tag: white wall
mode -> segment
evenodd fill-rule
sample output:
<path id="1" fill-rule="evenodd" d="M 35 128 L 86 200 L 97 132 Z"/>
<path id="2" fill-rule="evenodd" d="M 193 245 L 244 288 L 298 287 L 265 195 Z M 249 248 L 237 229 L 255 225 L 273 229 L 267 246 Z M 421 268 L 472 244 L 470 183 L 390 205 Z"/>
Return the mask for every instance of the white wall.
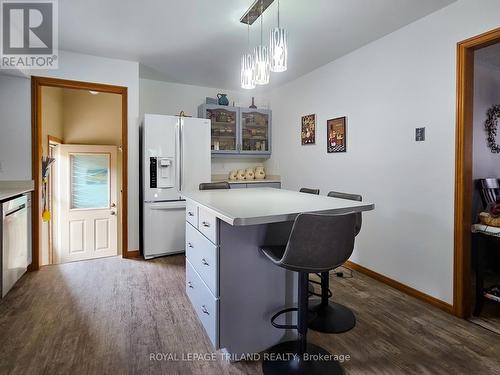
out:
<path id="1" fill-rule="evenodd" d="M 139 117 L 139 64 L 135 62 L 93 56 L 64 51 L 60 51 L 59 58 L 59 69 L 53 70 L 34 70 L 26 73 L 33 75 L 83 81 L 103 83 L 128 87 L 128 165 L 129 171 L 128 184 L 128 246 L 131 251 L 139 248 L 139 183 L 139 155 L 138 151 Z M 0 96 L 10 95 L 10 90 L 15 90 L 17 96 L 16 101 L 10 101 L 11 109 L 15 114 L 16 126 L 14 135 L 12 128 L 15 122 L 10 122 L 0 129 L 0 139 L 7 139 L 11 150 L 5 153 L 2 146 L 1 156 L 5 161 L 6 165 L 19 165 L 18 170 L 11 170 L 5 179 L 28 178 L 31 174 L 31 165 L 29 158 L 31 145 L 30 132 L 30 85 L 29 80 L 22 80 L 8 91 L 4 86 L 2 80 L 0 87 Z M 2 122 L 4 117 L 2 107 Z"/>
<path id="2" fill-rule="evenodd" d="M 31 105 L 30 96 L 31 88 L 29 79 L 21 77 L 2 75 L 0 73 L 0 180 L 31 180 Z"/>
<path id="3" fill-rule="evenodd" d="M 452 303 L 453 287 L 453 241 L 456 63 L 456 42 L 500 26 L 500 2 L 496 0 L 464 0 L 457 2 L 273 91 L 271 98 L 273 113 L 273 155 L 267 166 L 280 172 L 284 188 L 297 189 L 302 186 L 319 187 L 324 195 L 330 190 L 360 193 L 366 201 L 376 203 L 375 211 L 364 214 L 363 227 L 351 260 L 448 303 Z M 347 132 L 347 153 L 326 154 L 326 119 L 344 115 L 348 117 Z M 311 113 L 317 113 L 317 145 L 300 146 L 300 116 Z M 414 142 L 415 127 L 426 126 L 426 142 Z"/>
<path id="4" fill-rule="evenodd" d="M 474 179 L 492 177 L 500 178 L 500 154 L 496 154 L 492 153 L 486 142 L 487 134 L 484 127 L 488 109 L 496 104 L 500 105 L 500 66 L 495 66 L 486 64 L 476 59 L 474 77 L 474 106 L 473 121 L 474 125 L 473 138 L 473 173 Z M 500 135 L 496 142 L 500 144 Z"/>
<path id="5" fill-rule="evenodd" d="M 216 98 L 217 93 L 226 93 L 231 104 L 235 101 L 235 106 L 248 107 L 251 103 L 252 96 L 255 96 L 255 103 L 258 108 L 269 108 L 269 101 L 267 96 L 250 91 L 238 92 L 222 89 L 212 88 L 150 80 L 146 79 L 140 79 L 140 114 L 141 118 L 146 113 L 173 115 L 177 115 L 182 111 L 189 115 L 198 116 L 198 106 L 205 102 L 205 97 L 211 97 Z M 252 166 L 263 165 L 263 160 L 249 158 L 242 159 L 212 158 L 212 174 L 227 174 L 230 170 Z"/>

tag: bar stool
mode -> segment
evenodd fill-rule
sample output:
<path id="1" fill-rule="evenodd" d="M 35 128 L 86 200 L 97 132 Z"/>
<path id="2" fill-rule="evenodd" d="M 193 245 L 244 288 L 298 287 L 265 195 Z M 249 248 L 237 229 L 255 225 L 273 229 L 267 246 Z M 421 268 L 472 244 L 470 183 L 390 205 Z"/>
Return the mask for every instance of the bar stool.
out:
<path id="1" fill-rule="evenodd" d="M 299 192 L 311 194 L 318 195 L 320 194 L 320 190 L 318 189 L 305 188 L 301 188 L 299 191 Z"/>
<path id="2" fill-rule="evenodd" d="M 229 189 L 231 188 L 229 183 L 227 182 L 217 182 L 213 183 L 200 183 L 199 186 L 199 190 L 208 190 L 225 189 Z"/>
<path id="3" fill-rule="evenodd" d="M 307 342 L 308 318 L 308 273 L 326 272 L 337 267 L 342 264 L 349 258 L 353 251 L 355 234 L 355 213 L 341 215 L 299 214 L 295 220 L 286 246 L 261 246 L 261 252 L 276 265 L 291 271 L 298 272 L 298 308 L 288 308 L 280 311 L 271 318 L 271 322 L 274 327 L 282 329 L 298 329 L 298 339 L 294 341 L 283 342 L 269 349 L 269 353 L 280 353 L 279 360 L 264 359 L 262 367 L 264 374 L 343 374 L 343 369 L 336 360 L 323 360 L 331 354 L 321 347 Z M 285 325 L 274 322 L 280 315 L 293 311 L 298 311 L 297 325 Z M 310 356 L 323 355 L 321 360 L 312 360 Z"/>
<path id="4" fill-rule="evenodd" d="M 319 275 L 321 280 L 321 293 L 320 295 L 321 299 L 319 303 L 312 303 L 309 310 L 316 313 L 315 317 L 309 321 L 309 328 L 313 330 L 325 333 L 342 333 L 350 330 L 356 326 L 356 319 L 354 313 L 344 305 L 330 301 L 329 298 L 333 295 L 329 288 L 329 272 L 324 272 Z M 362 201 L 362 195 L 344 193 L 332 191 L 327 194 L 330 197 L 353 200 L 356 201 Z M 362 218 L 361 213 L 355 213 L 355 235 L 359 234 L 362 224 Z M 318 296 L 315 292 L 314 295 Z"/>
<path id="5" fill-rule="evenodd" d="M 307 188 L 303 187 L 298 192 L 311 194 L 315 195 L 319 195 L 320 193 L 320 189 Z M 319 296 L 315 293 L 314 289 L 314 285 L 312 284 L 316 283 L 315 281 L 311 280 L 309 280 L 308 291 L 309 289 L 309 296 L 313 296 L 314 295 Z"/>

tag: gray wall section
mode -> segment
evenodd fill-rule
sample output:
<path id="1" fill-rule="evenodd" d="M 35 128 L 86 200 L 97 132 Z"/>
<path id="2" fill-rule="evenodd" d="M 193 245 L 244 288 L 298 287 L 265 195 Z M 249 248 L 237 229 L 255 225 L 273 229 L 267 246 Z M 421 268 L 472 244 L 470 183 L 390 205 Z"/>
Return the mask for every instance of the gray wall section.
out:
<path id="1" fill-rule="evenodd" d="M 0 74 L 0 180 L 27 180 L 31 179 L 31 97 L 30 80 L 26 78 Z"/>

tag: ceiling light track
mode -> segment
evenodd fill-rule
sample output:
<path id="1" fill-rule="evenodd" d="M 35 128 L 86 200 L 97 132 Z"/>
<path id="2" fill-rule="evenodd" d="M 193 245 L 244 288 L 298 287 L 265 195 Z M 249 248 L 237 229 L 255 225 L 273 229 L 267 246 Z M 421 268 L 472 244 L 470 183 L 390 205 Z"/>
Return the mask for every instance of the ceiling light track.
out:
<path id="1" fill-rule="evenodd" d="M 240 19 L 240 22 L 245 24 L 252 25 L 260 16 L 274 1 L 275 0 L 262 0 L 262 4 L 261 5 L 261 0 L 255 0 L 253 4 L 250 7 Z"/>

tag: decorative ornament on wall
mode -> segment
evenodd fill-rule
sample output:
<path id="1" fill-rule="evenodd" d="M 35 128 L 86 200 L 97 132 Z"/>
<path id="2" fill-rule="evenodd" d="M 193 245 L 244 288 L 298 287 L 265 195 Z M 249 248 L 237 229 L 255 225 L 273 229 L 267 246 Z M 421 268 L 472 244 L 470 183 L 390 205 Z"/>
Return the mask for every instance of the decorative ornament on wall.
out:
<path id="1" fill-rule="evenodd" d="M 330 153 L 346 152 L 346 117 L 338 117 L 340 118 L 331 119 L 327 121 L 327 152 Z"/>
<path id="2" fill-rule="evenodd" d="M 498 121 L 500 117 L 500 105 L 493 105 L 487 112 L 487 118 L 485 122 L 485 129 L 488 133 L 487 142 L 488 147 L 490 148 L 492 153 L 500 153 L 500 145 L 496 144 L 496 140 Z"/>
<path id="3" fill-rule="evenodd" d="M 304 145 L 315 144 L 316 119 L 315 113 L 310 115 L 302 116 L 301 123 L 301 144 Z"/>

